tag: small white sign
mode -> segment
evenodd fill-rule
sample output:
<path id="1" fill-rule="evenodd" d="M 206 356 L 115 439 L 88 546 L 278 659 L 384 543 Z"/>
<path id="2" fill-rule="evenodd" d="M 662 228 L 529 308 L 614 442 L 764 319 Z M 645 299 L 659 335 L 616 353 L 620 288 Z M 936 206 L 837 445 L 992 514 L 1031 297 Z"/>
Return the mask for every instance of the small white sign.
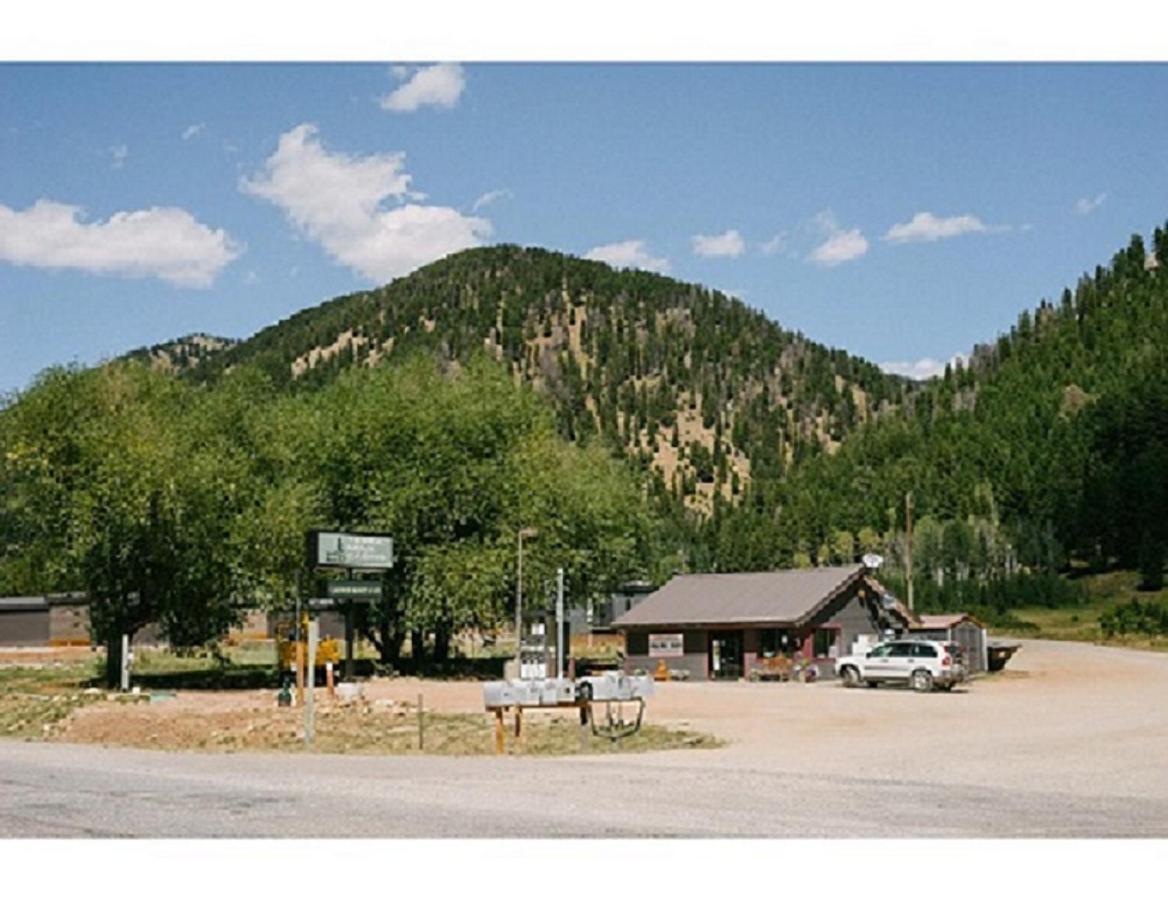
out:
<path id="1" fill-rule="evenodd" d="M 684 655 L 683 633 L 672 633 L 670 634 L 649 634 L 649 657 L 679 657 Z"/>

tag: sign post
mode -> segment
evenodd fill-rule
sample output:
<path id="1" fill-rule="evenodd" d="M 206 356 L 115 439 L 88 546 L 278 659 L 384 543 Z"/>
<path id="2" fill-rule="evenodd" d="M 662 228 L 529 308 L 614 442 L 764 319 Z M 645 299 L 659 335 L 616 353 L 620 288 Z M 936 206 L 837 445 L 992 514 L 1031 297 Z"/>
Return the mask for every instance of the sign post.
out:
<path id="1" fill-rule="evenodd" d="M 329 567 L 353 570 L 384 571 L 394 567 L 394 549 L 392 537 L 386 534 L 351 533 L 317 530 L 309 530 L 307 534 L 308 559 L 310 568 L 325 568 Z"/>
<path id="2" fill-rule="evenodd" d="M 392 536 L 382 533 L 353 533 L 313 529 L 306 532 L 306 546 L 309 569 L 330 568 L 344 569 L 347 577 L 344 581 L 329 582 L 328 597 L 344 602 L 345 632 L 345 648 L 344 680 L 351 681 L 353 677 L 354 626 L 353 601 L 369 602 L 380 600 L 382 595 L 380 583 L 360 581 L 353 578 L 354 571 L 368 571 L 383 572 L 394 566 L 394 546 Z"/>

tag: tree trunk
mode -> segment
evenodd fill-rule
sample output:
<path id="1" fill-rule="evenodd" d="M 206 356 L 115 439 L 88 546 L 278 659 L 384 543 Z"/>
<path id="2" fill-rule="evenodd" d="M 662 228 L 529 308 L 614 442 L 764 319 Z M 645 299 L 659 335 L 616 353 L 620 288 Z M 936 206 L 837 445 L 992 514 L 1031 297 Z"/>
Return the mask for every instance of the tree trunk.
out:
<path id="1" fill-rule="evenodd" d="M 116 689 L 120 687 L 122 659 L 122 633 L 115 629 L 114 633 L 107 637 L 106 644 L 106 654 L 105 677 L 107 687 Z"/>
<path id="2" fill-rule="evenodd" d="M 451 628 L 445 623 L 440 623 L 436 628 L 435 633 L 434 660 L 439 663 L 444 662 L 448 659 L 449 655 L 451 638 Z"/>
<path id="3" fill-rule="evenodd" d="M 425 649 L 424 632 L 419 629 L 413 629 L 410 634 L 411 642 L 411 656 L 414 661 L 416 667 L 420 667 L 425 658 Z"/>

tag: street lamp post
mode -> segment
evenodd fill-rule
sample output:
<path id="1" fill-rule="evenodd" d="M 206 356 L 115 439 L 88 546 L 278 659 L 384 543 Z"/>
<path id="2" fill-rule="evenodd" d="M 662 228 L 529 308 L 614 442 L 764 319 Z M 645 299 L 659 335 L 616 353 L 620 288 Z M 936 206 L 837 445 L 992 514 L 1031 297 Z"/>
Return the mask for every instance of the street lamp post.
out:
<path id="1" fill-rule="evenodd" d="M 517 576 L 515 620 L 516 649 L 515 653 L 517 677 L 521 677 L 522 623 L 522 582 L 523 542 L 525 537 L 534 538 L 538 533 L 537 529 L 531 527 L 519 528 L 518 536 Z"/>

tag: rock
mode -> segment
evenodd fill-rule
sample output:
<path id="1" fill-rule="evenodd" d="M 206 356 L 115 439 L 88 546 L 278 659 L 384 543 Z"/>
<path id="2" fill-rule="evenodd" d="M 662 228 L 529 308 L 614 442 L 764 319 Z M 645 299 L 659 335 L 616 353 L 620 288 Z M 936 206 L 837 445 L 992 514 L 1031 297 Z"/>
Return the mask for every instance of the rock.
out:
<path id="1" fill-rule="evenodd" d="M 363 686 L 357 683 L 351 682 L 342 682 L 336 686 L 336 691 L 338 699 L 342 702 L 352 702 L 363 697 Z"/>

